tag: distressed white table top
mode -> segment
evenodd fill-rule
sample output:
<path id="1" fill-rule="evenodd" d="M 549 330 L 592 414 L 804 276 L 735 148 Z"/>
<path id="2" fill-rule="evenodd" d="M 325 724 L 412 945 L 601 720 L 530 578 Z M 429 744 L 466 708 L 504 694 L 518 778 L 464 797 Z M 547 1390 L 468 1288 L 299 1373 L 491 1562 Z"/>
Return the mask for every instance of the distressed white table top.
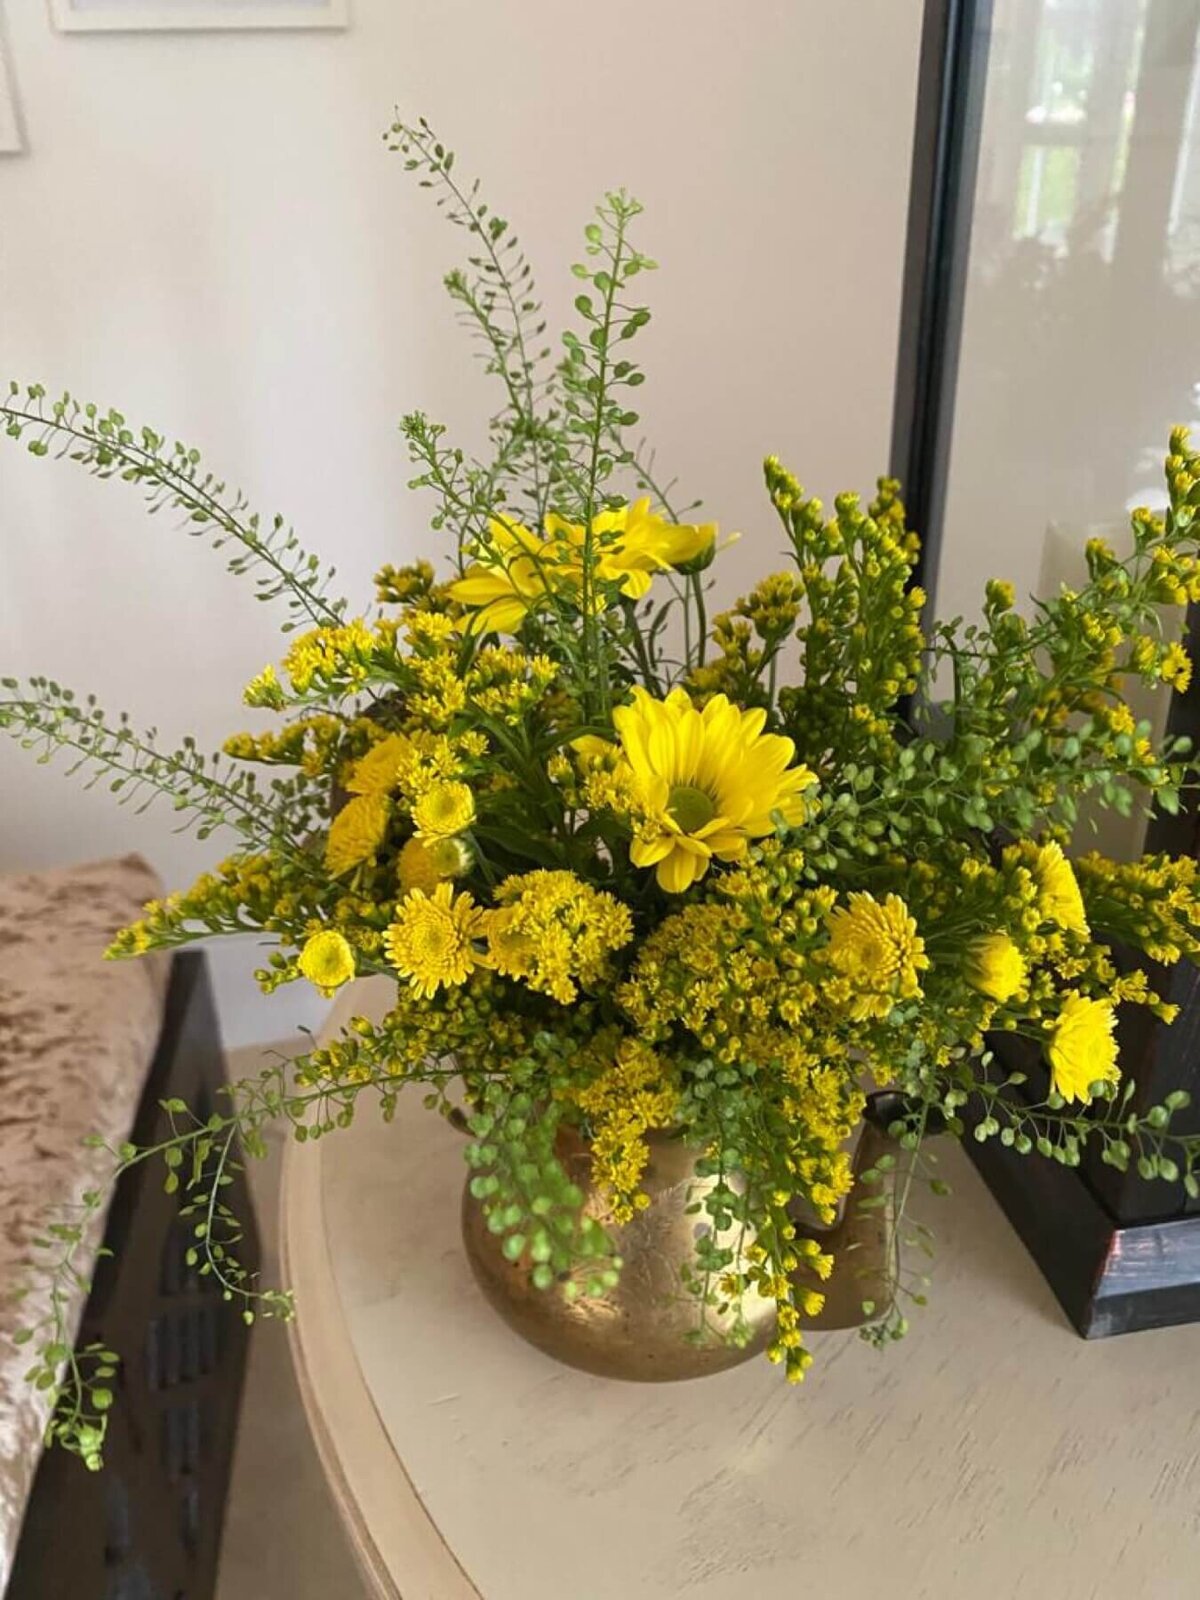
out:
<path id="1" fill-rule="evenodd" d="M 570 1371 L 525 1345 L 497 1321 L 474 1287 L 458 1241 L 458 1206 L 463 1176 L 458 1137 L 412 1095 L 389 1128 L 366 1114 L 351 1130 L 288 1153 L 283 1226 L 291 1278 L 300 1298 L 293 1343 L 314 1433 L 373 1590 L 408 1600 L 737 1600 L 825 1593 L 849 1600 L 892 1594 L 904 1600 L 1002 1600 L 1053 1595 L 1056 1600 L 1193 1600 L 1200 1591 L 1200 1327 L 1177 1328 L 1093 1343 L 1080 1341 L 960 1151 L 950 1147 L 942 1164 L 955 1196 L 925 1205 L 940 1240 L 931 1303 L 902 1345 L 879 1355 L 851 1333 L 814 1335 L 815 1367 L 797 1390 L 764 1361 L 686 1385 L 622 1385 Z M 380 1009 L 387 990 L 362 986 L 335 1013 Z"/>

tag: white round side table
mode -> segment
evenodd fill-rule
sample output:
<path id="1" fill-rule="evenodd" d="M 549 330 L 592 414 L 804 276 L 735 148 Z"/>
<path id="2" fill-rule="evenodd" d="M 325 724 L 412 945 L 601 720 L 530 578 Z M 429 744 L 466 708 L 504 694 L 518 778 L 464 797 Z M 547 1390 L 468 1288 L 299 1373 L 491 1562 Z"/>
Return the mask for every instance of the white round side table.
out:
<path id="1" fill-rule="evenodd" d="M 292 1346 L 312 1431 L 371 1593 L 392 1600 L 778 1600 L 825 1595 L 841 1600 L 995 1600 L 1052 1595 L 1059 1600 L 1182 1600 L 1195 1594 L 1200 1554 L 1200 1329 L 1183 1327 L 1088 1344 L 1077 1338 L 961 1152 L 948 1144 L 941 1167 L 955 1194 L 922 1207 L 939 1236 L 930 1304 L 903 1343 L 879 1354 L 851 1333 L 814 1334 L 815 1363 L 804 1385 L 791 1388 L 765 1360 L 689 1384 L 635 1385 L 596 1379 L 555 1364 L 500 1324 L 475 1287 L 460 1247 L 461 1137 L 422 1107 L 416 1089 L 386 1126 L 364 1102 L 353 1128 L 287 1151 L 283 1193 L 284 1266 L 298 1299 Z M 373 979 L 341 997 L 329 1029 L 353 1013 L 381 1014 L 390 986 Z"/>

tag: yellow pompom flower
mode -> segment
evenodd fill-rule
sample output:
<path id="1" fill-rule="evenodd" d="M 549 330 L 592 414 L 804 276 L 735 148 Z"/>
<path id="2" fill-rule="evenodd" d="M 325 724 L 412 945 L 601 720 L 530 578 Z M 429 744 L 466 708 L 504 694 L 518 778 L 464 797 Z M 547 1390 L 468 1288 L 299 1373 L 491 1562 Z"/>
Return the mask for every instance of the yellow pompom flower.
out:
<path id="1" fill-rule="evenodd" d="M 331 875 L 338 876 L 367 861 L 374 858 L 385 836 L 391 812 L 390 802 L 385 794 L 365 794 L 351 799 L 337 814 L 331 823 L 326 843 L 325 863 Z"/>
<path id="2" fill-rule="evenodd" d="M 828 960 L 852 987 L 846 1010 L 853 1021 L 886 1017 L 899 1001 L 916 997 L 922 992 L 918 974 L 930 965 L 916 923 L 902 898 L 890 893 L 881 903 L 865 892 L 851 893 L 847 906 L 834 909 L 828 917 L 829 932 Z"/>
<path id="3" fill-rule="evenodd" d="M 307 941 L 297 961 L 300 972 L 328 997 L 339 987 L 354 977 L 356 968 L 353 950 L 344 936 L 335 930 L 327 929 L 312 935 Z"/>
<path id="4" fill-rule="evenodd" d="M 471 790 L 466 784 L 456 781 L 440 781 L 432 784 L 414 804 L 412 814 L 417 837 L 427 840 L 451 838 L 467 829 L 475 819 L 475 803 Z"/>
<path id="5" fill-rule="evenodd" d="M 422 998 L 432 998 L 439 988 L 462 985 L 482 959 L 473 942 L 483 936 L 485 914 L 467 893 L 455 895 L 451 883 L 441 882 L 429 895 L 418 888 L 412 890 L 398 906 L 396 920 L 383 935 L 386 951 L 398 973 L 409 980 L 411 988 Z"/>
<path id="6" fill-rule="evenodd" d="M 1027 967 L 1024 957 L 1010 937 L 1002 932 L 995 932 L 974 942 L 967 955 L 966 977 L 969 984 L 982 994 L 1002 1004 L 1013 998 L 1026 985 Z"/>
<path id="7" fill-rule="evenodd" d="M 789 738 L 763 733 L 766 714 L 761 708 L 742 711 L 719 693 L 698 711 L 683 688 L 676 688 L 661 702 L 640 688 L 633 690 L 633 704 L 615 709 L 612 720 L 632 777 L 632 787 L 642 814 L 629 851 L 635 866 L 656 868 L 659 885 L 668 893 L 683 893 L 705 874 L 712 859 L 733 860 L 745 854 L 749 841 L 775 832 L 777 819 L 794 826 L 806 814 L 802 793 L 817 781 L 805 766 L 791 766 L 796 747 Z"/>
<path id="8" fill-rule="evenodd" d="M 346 782 L 346 789 L 357 795 L 389 794 L 397 787 L 400 764 L 411 752 L 411 741 L 402 734 L 392 734 L 380 741 L 355 763 Z"/>
<path id="9" fill-rule="evenodd" d="M 451 838 L 429 841 L 413 837 L 403 846 L 398 859 L 398 881 L 403 894 L 417 887 L 429 894 L 442 880 L 460 876 L 470 864 L 470 852 L 460 840 Z"/>
<path id="10" fill-rule="evenodd" d="M 1098 1082 L 1116 1082 L 1119 1076 L 1117 1061 L 1118 1049 L 1114 1033 L 1116 1018 L 1115 1008 L 1110 1002 L 1071 994 L 1063 1003 L 1048 1049 L 1054 1090 L 1067 1101 L 1089 1102 L 1091 1085 Z"/>

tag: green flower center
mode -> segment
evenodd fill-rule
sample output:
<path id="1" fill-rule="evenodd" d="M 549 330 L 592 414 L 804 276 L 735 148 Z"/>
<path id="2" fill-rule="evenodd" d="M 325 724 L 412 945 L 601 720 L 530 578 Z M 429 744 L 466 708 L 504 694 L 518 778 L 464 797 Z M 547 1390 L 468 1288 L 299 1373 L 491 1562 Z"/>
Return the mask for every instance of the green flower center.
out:
<path id="1" fill-rule="evenodd" d="M 670 791 L 667 804 L 667 811 L 685 834 L 695 834 L 716 815 L 716 805 L 711 796 L 701 789 L 687 785 L 676 785 Z"/>

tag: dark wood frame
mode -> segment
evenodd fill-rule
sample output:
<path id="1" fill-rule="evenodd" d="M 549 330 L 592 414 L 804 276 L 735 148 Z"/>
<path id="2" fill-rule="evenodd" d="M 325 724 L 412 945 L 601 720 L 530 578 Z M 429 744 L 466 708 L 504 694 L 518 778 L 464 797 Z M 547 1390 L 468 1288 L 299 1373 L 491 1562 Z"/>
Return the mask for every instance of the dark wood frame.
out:
<path id="1" fill-rule="evenodd" d="M 5 1600 L 212 1600 L 249 1335 L 236 1307 L 225 1303 L 215 1285 L 185 1264 L 192 1226 L 178 1217 L 179 1199 L 164 1192 L 162 1168 L 149 1163 L 123 1174 L 112 1200 L 104 1241 L 115 1256 L 100 1260 L 81 1326 L 80 1344 L 101 1337 L 122 1356 L 103 1472 L 92 1473 L 60 1449 L 42 1456 L 27 1508 Z M 177 1095 L 203 1116 L 212 1107 L 227 1078 L 204 956 L 188 952 L 173 959 L 162 1029 L 131 1136 L 138 1145 L 154 1143 L 168 1131 L 160 1100 Z M 227 1199 L 247 1224 L 240 1258 L 252 1269 L 258 1261 L 258 1245 L 250 1199 L 239 1171 Z"/>
<path id="2" fill-rule="evenodd" d="M 911 523 L 923 537 L 922 561 L 916 577 L 933 601 L 947 485 L 972 214 L 989 54 L 992 0 L 926 0 L 920 71 L 892 444 L 892 472 L 903 481 Z M 969 1153 L 1080 1333 L 1089 1338 L 1200 1319 L 1200 1203 L 1189 1202 L 1181 1187 L 1117 1172 L 1092 1158 L 1073 1169 L 967 1137 Z M 1136 1085 L 1134 1105 L 1143 1109 L 1181 1087 L 1198 1103 L 1175 1121 L 1180 1130 L 1200 1132 L 1200 980 L 1193 969 L 1154 973 L 1155 986 L 1182 1007 L 1178 1022 L 1166 1029 L 1144 1014 L 1122 1020 L 1122 1066 Z M 1177 816 L 1155 815 L 1147 832 L 1146 851 L 1200 854 L 1200 815 L 1194 803 Z M 1168 730 L 1200 742 L 1200 686 L 1172 699 Z M 1200 618 L 1195 608 L 1189 617 L 1189 649 L 1200 660 Z M 1037 1090 L 1039 1066 L 1018 1061 Z M 1002 1058 L 1014 1052 L 1011 1039 L 993 1041 Z"/>
<path id="3" fill-rule="evenodd" d="M 902 482 L 909 524 L 921 534 L 922 546 L 913 580 L 924 588 L 932 608 L 940 553 L 976 176 L 978 165 L 993 0 L 926 0 L 922 33 L 890 455 L 891 473 Z"/>

